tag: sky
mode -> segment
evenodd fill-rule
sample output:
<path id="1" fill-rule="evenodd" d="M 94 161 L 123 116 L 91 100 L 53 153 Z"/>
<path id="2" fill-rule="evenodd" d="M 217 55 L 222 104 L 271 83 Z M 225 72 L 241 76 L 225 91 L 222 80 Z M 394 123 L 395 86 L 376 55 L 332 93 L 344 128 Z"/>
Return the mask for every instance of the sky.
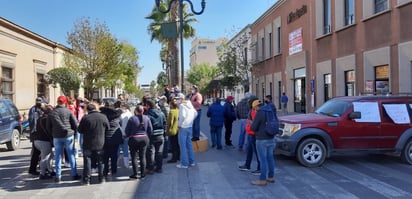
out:
<path id="1" fill-rule="evenodd" d="M 1 8 L 0 16 L 22 27 L 53 41 L 64 45 L 70 48 L 67 42 L 67 34 L 73 30 L 75 22 L 83 18 L 90 18 L 93 22 L 97 20 L 101 23 L 105 23 L 108 27 L 110 32 L 118 39 L 122 41 L 127 41 L 137 49 L 139 58 L 138 64 L 144 68 L 138 77 L 138 83 L 149 83 L 153 80 L 156 80 L 158 74 L 163 70 L 161 61 L 159 55 L 161 45 L 155 41 L 151 42 L 147 28 L 151 21 L 144 18 L 149 15 L 155 4 L 155 0 L 41 0 L 1 0 Z M 248 24 L 252 24 L 257 19 L 274 4 L 278 0 L 206 0 L 206 7 L 203 14 L 194 16 L 199 21 L 192 26 L 196 29 L 196 37 L 214 39 L 225 37 L 229 39 Z M 184 58 L 185 72 L 189 67 L 189 52 L 193 38 L 184 40 Z M 191 0 L 196 11 L 201 11 L 201 0 Z"/>

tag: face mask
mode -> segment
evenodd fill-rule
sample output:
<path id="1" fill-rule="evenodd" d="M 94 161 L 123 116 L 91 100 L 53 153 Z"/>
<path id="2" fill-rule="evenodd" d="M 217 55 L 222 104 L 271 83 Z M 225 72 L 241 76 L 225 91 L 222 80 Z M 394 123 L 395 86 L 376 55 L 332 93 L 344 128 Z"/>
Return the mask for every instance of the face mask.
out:
<path id="1" fill-rule="evenodd" d="M 179 105 L 181 104 L 181 100 L 176 100 L 176 104 Z"/>
<path id="2" fill-rule="evenodd" d="M 159 106 L 163 106 L 163 102 L 161 101 L 159 101 Z"/>
<path id="3" fill-rule="evenodd" d="M 192 94 L 196 92 L 195 91 L 193 88 L 191 91 Z"/>
<path id="4" fill-rule="evenodd" d="M 265 100 L 265 102 L 267 105 L 270 101 L 269 100 Z"/>

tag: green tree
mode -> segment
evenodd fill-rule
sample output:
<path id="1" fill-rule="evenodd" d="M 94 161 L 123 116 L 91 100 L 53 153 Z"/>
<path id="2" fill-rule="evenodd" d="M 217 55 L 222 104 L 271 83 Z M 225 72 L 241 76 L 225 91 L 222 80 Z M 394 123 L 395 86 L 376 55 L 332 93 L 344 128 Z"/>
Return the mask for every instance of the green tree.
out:
<path id="1" fill-rule="evenodd" d="M 59 68 L 55 68 L 47 72 L 46 79 L 47 82 L 55 87 L 59 85 L 63 94 L 68 96 L 69 95 L 71 90 L 79 90 L 81 81 L 78 75 L 73 69 L 66 67 L 61 67 Z"/>
<path id="2" fill-rule="evenodd" d="M 160 43 L 167 46 L 167 53 L 163 54 L 161 58 L 162 60 L 166 60 L 170 65 L 170 85 L 180 85 L 180 68 L 178 64 L 179 62 L 177 43 L 177 38 L 173 38 L 165 39 L 162 33 L 162 24 L 173 22 L 177 21 L 178 17 L 178 11 L 179 1 L 175 1 L 172 5 L 170 12 L 166 13 L 159 12 L 155 4 L 151 13 L 145 18 L 151 20 L 151 22 L 148 27 L 148 32 L 151 36 L 151 41 L 156 40 Z M 183 8 L 183 35 L 184 39 L 193 38 L 196 34 L 195 29 L 190 24 L 197 22 L 197 18 L 193 18 L 194 14 L 192 13 L 187 13 L 188 6 L 185 4 Z M 160 6 L 161 10 L 166 10 L 166 8 L 169 4 L 170 0 L 166 0 L 161 2 Z"/>
<path id="3" fill-rule="evenodd" d="M 187 81 L 192 84 L 194 85 L 198 85 L 199 88 L 201 93 L 208 93 L 209 90 L 208 90 L 207 86 L 213 79 L 217 77 L 219 73 L 219 69 L 215 66 L 209 66 L 211 65 L 207 63 L 203 63 L 194 66 L 188 71 L 187 76 Z"/>
<path id="4" fill-rule="evenodd" d="M 132 45 L 127 42 L 124 41 L 120 43 L 120 48 L 119 63 L 117 67 L 119 76 L 112 76 L 111 80 L 112 79 L 118 78 L 124 85 L 124 90 L 128 93 L 132 93 L 136 95 L 137 93 L 137 89 L 136 85 L 137 75 L 141 72 L 142 68 L 138 64 L 138 53 L 136 49 Z"/>
<path id="5" fill-rule="evenodd" d="M 167 76 L 165 72 L 163 71 L 159 72 L 159 73 L 157 77 L 157 85 L 159 85 L 158 88 L 158 92 L 162 92 L 163 86 L 164 85 L 166 85 L 168 80 L 167 81 Z"/>
<path id="6" fill-rule="evenodd" d="M 85 96 L 91 100 L 92 96 L 94 88 L 114 88 L 120 86 L 119 84 L 124 84 L 125 88 L 133 92 L 134 90 L 131 85 L 136 81 L 137 74 L 142 69 L 137 66 L 137 51 L 130 45 L 125 42 L 121 43 L 111 34 L 107 25 L 96 20 L 94 24 L 91 23 L 90 19 L 84 19 L 84 18 L 75 22 L 73 30 L 68 33 L 67 40 L 72 48 L 71 52 L 64 56 L 65 65 L 73 69 L 80 74 L 83 79 L 83 86 L 85 90 Z"/>
<path id="7" fill-rule="evenodd" d="M 231 89 L 235 86 L 240 84 L 244 87 L 246 92 L 250 91 L 249 90 L 251 65 L 248 60 L 244 52 L 246 43 L 250 37 L 247 33 L 239 36 L 236 40 L 232 41 L 230 45 L 228 43 L 224 43 L 220 49 L 219 54 L 219 61 L 218 65 L 220 69 L 220 73 L 222 77 L 221 81 L 222 85 L 230 89 Z"/>

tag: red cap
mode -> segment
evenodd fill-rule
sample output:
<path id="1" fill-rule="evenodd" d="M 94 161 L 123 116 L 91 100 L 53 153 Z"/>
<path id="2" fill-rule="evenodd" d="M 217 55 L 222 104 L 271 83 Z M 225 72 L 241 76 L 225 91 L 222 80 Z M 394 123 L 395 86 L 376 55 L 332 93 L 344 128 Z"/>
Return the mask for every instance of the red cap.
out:
<path id="1" fill-rule="evenodd" d="M 227 96 L 227 100 L 230 101 L 231 101 L 235 98 L 232 96 Z"/>
<path id="2" fill-rule="evenodd" d="M 57 102 L 61 104 L 66 104 L 67 102 L 67 97 L 65 96 L 60 96 L 57 98 Z"/>

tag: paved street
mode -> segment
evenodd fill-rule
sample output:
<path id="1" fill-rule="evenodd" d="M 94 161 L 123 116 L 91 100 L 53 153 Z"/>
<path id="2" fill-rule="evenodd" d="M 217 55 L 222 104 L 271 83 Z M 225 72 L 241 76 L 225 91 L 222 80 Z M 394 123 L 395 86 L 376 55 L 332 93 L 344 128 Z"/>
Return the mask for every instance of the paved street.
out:
<path id="1" fill-rule="evenodd" d="M 250 181 L 258 178 L 248 172 L 240 171 L 236 168 L 244 162 L 246 154 L 235 149 L 226 149 L 219 151 L 215 149 L 210 149 L 204 153 L 195 153 L 196 166 L 188 169 L 177 169 L 174 164 L 164 164 L 163 173 L 146 176 L 144 180 L 130 181 L 128 177 L 131 171 L 121 167 L 118 174 L 104 184 L 96 184 L 97 179 L 93 178 L 91 186 L 82 186 L 79 181 L 70 181 L 68 168 L 63 171 L 63 180 L 62 184 L 56 184 L 51 180 L 39 180 L 27 173 L 29 161 L 30 144 L 26 139 L 22 144 L 22 150 L 11 152 L 6 151 L 4 145 L 0 146 L 0 198 L 87 198 L 120 198 L 124 199 L 133 198 L 155 199 L 168 198 L 183 198 L 206 199 L 223 198 L 227 199 L 248 198 L 254 199 L 263 198 L 355 198 L 412 198 L 412 166 L 401 163 L 400 158 L 387 155 L 373 155 L 357 154 L 336 156 L 327 160 L 323 166 L 318 168 L 308 168 L 300 166 L 294 159 L 276 155 L 276 169 L 275 173 L 276 183 L 261 187 L 251 186 Z M 206 109 L 203 109 L 201 129 L 208 135 L 209 128 L 206 116 Z M 237 143 L 239 124 L 235 121 L 233 141 Z M 82 159 L 78 158 L 79 173 L 82 172 Z M 257 167 L 254 163 L 253 168 Z"/>

